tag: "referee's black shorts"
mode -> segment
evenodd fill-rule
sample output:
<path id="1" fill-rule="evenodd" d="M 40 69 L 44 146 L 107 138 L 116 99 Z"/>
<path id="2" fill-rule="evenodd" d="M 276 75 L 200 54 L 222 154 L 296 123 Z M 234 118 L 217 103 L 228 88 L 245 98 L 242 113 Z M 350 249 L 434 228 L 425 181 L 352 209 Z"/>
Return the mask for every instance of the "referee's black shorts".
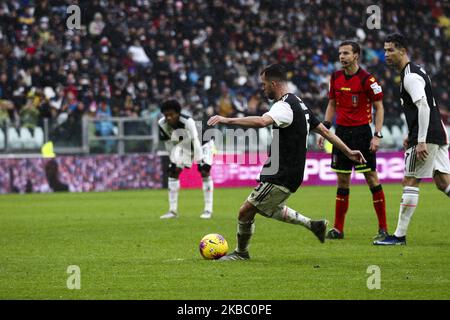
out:
<path id="1" fill-rule="evenodd" d="M 331 166 L 332 170 L 338 173 L 351 173 L 354 166 L 355 171 L 360 173 L 372 171 L 376 171 L 376 155 L 369 150 L 371 141 L 373 136 L 371 128 L 369 125 L 356 126 L 352 127 L 338 125 L 335 134 L 351 149 L 361 151 L 367 162 L 366 164 L 361 164 L 354 162 L 344 155 L 340 150 L 333 146 L 332 157 L 332 162 Z"/>

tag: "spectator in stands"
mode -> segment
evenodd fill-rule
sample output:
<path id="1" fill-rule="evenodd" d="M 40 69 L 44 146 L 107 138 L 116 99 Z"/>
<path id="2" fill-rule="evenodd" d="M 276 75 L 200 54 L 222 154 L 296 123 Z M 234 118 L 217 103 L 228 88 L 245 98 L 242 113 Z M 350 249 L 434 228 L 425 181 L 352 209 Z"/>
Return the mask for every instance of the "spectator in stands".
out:
<path id="1" fill-rule="evenodd" d="M 89 31 L 90 35 L 94 37 L 98 37 L 102 34 L 105 27 L 105 22 L 103 21 L 103 17 L 101 13 L 100 12 L 96 12 L 94 16 L 94 20 L 89 24 Z"/>
<path id="2" fill-rule="evenodd" d="M 217 106 L 217 114 L 224 117 L 229 117 L 235 114 L 236 110 L 235 111 L 235 107 L 233 104 L 233 98 L 230 93 L 229 89 L 226 83 L 224 81 L 220 86 L 220 95 L 216 104 Z"/>
<path id="3" fill-rule="evenodd" d="M 96 131 L 97 135 L 103 137 L 112 136 L 113 134 L 114 125 L 112 121 L 107 119 L 112 116 L 111 110 L 108 102 L 106 98 L 101 98 L 98 103 L 98 107 L 96 113 L 96 119 L 101 121 L 96 121 Z M 114 146 L 114 140 L 107 139 L 104 144 L 105 148 L 105 153 L 111 153 Z"/>
<path id="4" fill-rule="evenodd" d="M 6 123 L 8 123 L 10 122 L 9 111 L 14 109 L 14 106 L 12 102 L 8 100 L 4 100 L 0 99 L 0 126 L 2 126 Z"/>
<path id="5" fill-rule="evenodd" d="M 39 117 L 39 111 L 38 106 L 40 105 L 41 101 L 45 99 L 44 94 L 40 91 L 36 92 L 30 92 L 28 95 L 27 101 L 20 111 L 21 126 L 30 129 L 34 129 L 38 125 Z"/>

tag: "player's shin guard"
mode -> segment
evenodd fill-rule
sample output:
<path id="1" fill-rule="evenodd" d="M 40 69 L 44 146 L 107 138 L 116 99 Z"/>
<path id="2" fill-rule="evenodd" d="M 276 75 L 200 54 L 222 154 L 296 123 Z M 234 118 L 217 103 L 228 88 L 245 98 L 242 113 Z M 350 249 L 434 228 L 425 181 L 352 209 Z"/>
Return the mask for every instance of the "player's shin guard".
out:
<path id="1" fill-rule="evenodd" d="M 204 199 L 205 207 L 204 211 L 212 212 L 213 210 L 213 192 L 214 188 L 213 181 L 211 177 L 205 177 L 207 178 L 203 178 L 203 187 Z"/>
<path id="2" fill-rule="evenodd" d="M 445 190 L 444 192 L 449 198 L 450 196 L 450 183 Z"/>
<path id="3" fill-rule="evenodd" d="M 410 187 L 406 186 L 403 190 L 402 200 L 400 206 L 398 223 L 397 228 L 394 234 L 397 237 L 401 237 L 406 236 L 407 231 L 409 223 L 416 208 L 418 203 L 419 197 L 419 188 L 415 187 Z"/>
<path id="4" fill-rule="evenodd" d="M 254 220 L 253 220 L 249 222 L 244 222 L 238 221 L 237 236 L 237 246 L 236 251 L 240 253 L 247 252 L 248 250 L 250 240 L 254 232 L 255 228 Z"/>
<path id="5" fill-rule="evenodd" d="M 282 210 L 280 210 L 273 215 L 272 218 L 273 218 L 280 221 L 288 223 L 301 225 L 309 229 L 311 228 L 311 219 L 305 216 L 286 206 L 284 206 Z"/>
<path id="6" fill-rule="evenodd" d="M 375 187 L 370 189 L 372 193 L 373 200 L 373 204 L 378 218 L 379 228 L 387 231 L 386 212 L 385 196 L 381 185 L 379 185 Z"/>
<path id="7" fill-rule="evenodd" d="M 171 178 L 168 179 L 169 200 L 169 210 L 172 212 L 177 213 L 178 197 L 178 196 L 180 185 L 179 179 Z"/>
<path id="8" fill-rule="evenodd" d="M 344 230 L 345 216 L 348 210 L 349 204 L 349 196 L 350 190 L 346 188 L 338 188 L 337 191 L 336 199 L 335 214 L 335 219 L 334 228 L 341 232 L 345 231 Z"/>

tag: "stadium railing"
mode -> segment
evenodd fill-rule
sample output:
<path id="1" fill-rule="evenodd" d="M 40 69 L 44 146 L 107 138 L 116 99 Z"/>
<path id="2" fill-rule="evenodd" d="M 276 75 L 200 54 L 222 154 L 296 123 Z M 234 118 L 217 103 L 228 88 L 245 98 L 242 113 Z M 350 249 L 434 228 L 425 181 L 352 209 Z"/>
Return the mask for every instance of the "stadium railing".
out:
<path id="1" fill-rule="evenodd" d="M 44 121 L 42 127 L 27 128 L 21 126 L 17 127 L 8 122 L 0 123 L 0 155 L 4 156 L 14 154 L 16 155 L 39 154 L 42 146 L 49 141 L 54 142 L 54 151 L 58 154 L 80 154 L 103 153 L 115 153 L 119 154 L 147 152 L 153 153 L 157 151 L 159 140 L 158 135 L 157 122 L 157 118 L 141 118 L 113 117 L 101 119 L 83 117 L 81 123 L 69 130 L 63 125 L 55 126 L 48 121 Z M 107 122 L 107 130 L 103 130 Z"/>
<path id="2" fill-rule="evenodd" d="M 112 153 L 121 155 L 131 153 L 154 153 L 158 151 L 164 153 L 162 144 L 159 140 L 157 121 L 157 117 L 142 118 L 112 117 L 101 119 L 84 117 L 75 133 L 69 133 L 69 139 L 66 132 L 61 132 L 61 127 L 56 127 L 44 120 L 42 127 L 37 126 L 33 128 L 19 127 L 14 126 L 9 122 L 0 124 L 0 156 L 39 154 L 43 144 L 49 141 L 54 143 L 54 151 L 58 154 L 85 154 Z M 234 153 L 255 152 L 268 147 L 272 141 L 271 128 L 261 128 L 257 130 L 245 130 L 237 131 L 235 126 L 223 126 L 218 128 L 222 135 L 215 142 L 217 153 Z M 383 127 L 382 133 L 385 137 L 381 142 L 380 151 L 402 150 L 403 138 L 407 133 L 406 125 L 392 125 Z M 317 150 L 317 134 L 310 134 L 308 140 L 308 150 Z M 450 125 L 447 129 L 450 138 Z"/>

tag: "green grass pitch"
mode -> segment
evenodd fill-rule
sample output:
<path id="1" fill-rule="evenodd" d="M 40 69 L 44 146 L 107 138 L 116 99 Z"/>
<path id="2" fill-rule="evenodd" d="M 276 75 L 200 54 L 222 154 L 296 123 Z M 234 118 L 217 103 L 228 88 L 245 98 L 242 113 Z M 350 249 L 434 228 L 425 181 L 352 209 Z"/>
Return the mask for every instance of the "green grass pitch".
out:
<path id="1" fill-rule="evenodd" d="M 199 240 L 207 233 L 219 233 L 225 236 L 232 250 L 235 246 L 236 218 L 239 207 L 252 189 L 215 189 L 215 210 L 213 220 L 206 221 L 198 218 L 204 206 L 202 190 L 181 190 L 179 202 L 180 218 L 163 222 L 158 217 L 167 211 L 167 190 L 113 192 L 109 193 L 0 195 L 0 299 L 272 299 L 279 300 L 316 299 L 450 299 L 450 201 L 431 184 L 422 184 L 418 208 L 411 222 L 407 247 L 373 247 L 370 240 L 377 230 L 376 216 L 372 205 L 370 192 L 366 186 L 351 187 L 350 207 L 346 222 L 346 240 L 321 244 L 306 228 L 256 216 L 256 230 L 250 246 L 251 260 L 225 263 L 202 260 L 198 250 Z M 289 206 L 304 214 L 314 218 L 326 218 L 332 223 L 334 216 L 335 187 L 303 187 L 289 199 Z M 390 232 L 395 230 L 401 193 L 401 185 L 385 185 Z M 80 267 L 81 290 L 69 290 L 67 286 L 69 264 Z M 367 268 L 372 265 L 379 266 L 381 273 L 381 289 L 369 290 Z"/>

